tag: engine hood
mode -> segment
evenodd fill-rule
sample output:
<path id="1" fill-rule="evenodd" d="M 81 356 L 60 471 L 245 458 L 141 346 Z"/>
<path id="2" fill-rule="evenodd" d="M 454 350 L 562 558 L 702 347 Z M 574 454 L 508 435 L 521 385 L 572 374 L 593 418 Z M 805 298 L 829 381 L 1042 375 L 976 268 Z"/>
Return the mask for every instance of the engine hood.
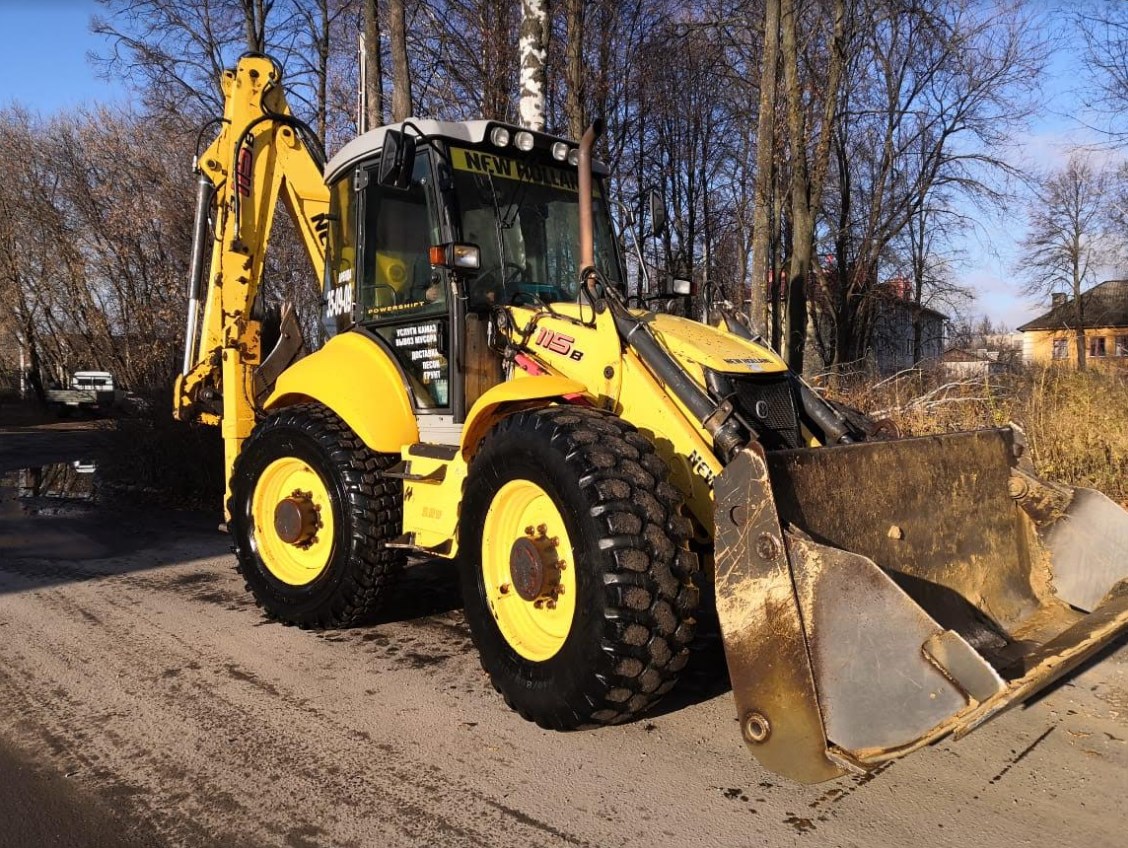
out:
<path id="1" fill-rule="evenodd" d="M 664 314 L 635 313 L 644 322 L 648 323 L 661 342 L 673 356 L 687 366 L 698 366 L 690 370 L 706 369 L 731 374 L 757 374 L 786 372 L 787 368 L 784 362 L 769 348 L 741 338 L 728 332 L 681 317 Z"/>

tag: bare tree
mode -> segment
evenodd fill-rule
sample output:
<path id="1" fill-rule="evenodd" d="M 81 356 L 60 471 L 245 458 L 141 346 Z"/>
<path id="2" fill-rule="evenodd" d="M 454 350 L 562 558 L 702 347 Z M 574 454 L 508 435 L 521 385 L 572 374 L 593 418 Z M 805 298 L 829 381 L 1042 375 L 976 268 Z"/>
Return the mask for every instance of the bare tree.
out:
<path id="1" fill-rule="evenodd" d="M 14 112 L 0 113 L 0 166 L 7 170 L 20 158 L 19 174 L 0 185 L 0 210 L 5 220 L 20 220 L 19 227 L 0 227 L 0 285 L 14 306 L 34 366 L 60 381 L 78 367 L 111 369 L 123 384 L 136 389 L 166 386 L 175 364 L 191 214 L 183 199 L 191 191 L 191 175 L 182 167 L 181 138 L 167 126 L 105 110 L 38 121 Z"/>
<path id="2" fill-rule="evenodd" d="M 894 244 L 926 206 L 938 213 L 944 198 L 969 197 L 984 205 L 1005 200 L 997 182 L 1015 172 L 1005 155 L 1008 136 L 1020 126 L 1032 108 L 1029 95 L 1046 55 L 1036 22 L 1018 6 L 990 10 L 971 0 L 922 0 L 907 11 L 899 0 L 868 0 L 865 27 L 857 27 L 833 141 L 834 161 L 824 211 L 826 254 L 832 255 L 835 274 L 816 320 L 834 343 L 833 365 L 851 363 L 866 355 L 876 314 L 888 292 L 883 281 L 897 272 Z"/>
<path id="3" fill-rule="evenodd" d="M 772 195 L 775 183 L 774 163 L 776 146 L 774 129 L 777 80 L 779 75 L 780 23 L 780 0 L 764 0 L 763 46 L 760 75 L 759 109 L 756 138 L 757 146 L 751 282 L 749 313 L 755 327 L 767 326 L 767 287 L 771 265 L 770 257 L 772 225 Z"/>
<path id="4" fill-rule="evenodd" d="M 379 0 L 363 0 L 363 44 L 362 61 L 364 65 L 364 89 L 365 129 L 374 128 L 384 123 L 382 54 Z"/>
<path id="5" fill-rule="evenodd" d="M 913 305 L 913 362 L 919 362 L 923 355 L 923 308 L 962 309 L 972 298 L 971 292 L 956 281 L 955 267 L 956 251 L 952 246 L 955 236 L 966 231 L 966 220 L 938 196 L 934 202 L 923 202 L 909 218 L 906 227 L 893 249 L 900 248 L 900 265 L 910 283 L 910 298 Z"/>
<path id="6" fill-rule="evenodd" d="M 274 0 L 211 0 L 201 3 L 184 0 L 97 0 L 105 11 L 92 19 L 92 32 L 105 37 L 107 50 L 90 56 L 109 75 L 121 76 L 144 90 L 149 104 L 172 116 L 186 112 L 211 116 L 222 112 L 221 72 L 243 51 L 278 52 L 287 42 L 289 20 L 273 18 Z"/>
<path id="7" fill-rule="evenodd" d="M 1087 103 L 1105 122 L 1098 130 L 1105 133 L 1114 143 L 1122 144 L 1128 141 L 1128 127 L 1123 120 L 1128 104 L 1128 6 L 1118 2 L 1095 2 L 1088 0 L 1077 6 L 1073 16 L 1082 36 L 1085 47 L 1084 62 L 1088 72 L 1090 95 Z"/>
<path id="8" fill-rule="evenodd" d="M 329 127 L 329 90 L 332 56 L 336 47 L 335 36 L 337 19 L 347 16 L 348 6 L 331 0 L 307 0 L 295 5 L 294 19 L 297 38 L 297 52 L 306 58 L 299 64 L 300 72 L 309 76 L 312 99 L 309 105 L 313 111 L 317 135 L 324 147 Z M 379 70 L 376 75 L 379 82 Z"/>
<path id="9" fill-rule="evenodd" d="M 569 133 L 574 138 L 579 138 L 585 129 L 586 117 L 584 106 L 584 25 L 586 0 L 565 0 L 566 43 L 566 111 Z"/>
<path id="10" fill-rule="evenodd" d="M 808 86 L 800 78 L 798 70 L 800 49 L 798 40 L 800 7 L 798 0 L 783 0 L 781 8 L 781 43 L 788 118 L 788 142 L 790 173 L 791 257 L 785 306 L 786 328 L 783 351 L 791 369 L 802 372 L 804 364 L 804 353 L 808 329 L 807 280 L 812 268 L 816 211 L 820 205 L 829 155 L 831 132 L 835 117 L 844 62 L 843 44 L 847 18 L 845 0 L 835 0 L 833 8 L 833 31 L 829 40 L 828 68 L 822 96 L 822 120 L 813 151 L 808 153 L 809 128 L 803 93 Z"/>
<path id="11" fill-rule="evenodd" d="M 409 117 L 413 112 L 412 77 L 407 48 L 406 21 L 404 0 L 389 0 L 389 35 L 391 43 L 393 76 L 392 121 L 402 121 Z"/>
<path id="12" fill-rule="evenodd" d="M 1086 364 L 1084 300 L 1082 296 L 1084 287 L 1093 280 L 1108 248 L 1102 237 L 1109 184 L 1109 172 L 1093 165 L 1089 157 L 1075 153 L 1063 168 L 1045 177 L 1036 189 L 1027 210 L 1028 230 L 1022 242 L 1023 254 L 1016 269 L 1026 281 L 1025 294 L 1041 297 L 1054 292 L 1066 292 L 1073 300 L 1072 326 L 1079 369 L 1084 369 Z"/>

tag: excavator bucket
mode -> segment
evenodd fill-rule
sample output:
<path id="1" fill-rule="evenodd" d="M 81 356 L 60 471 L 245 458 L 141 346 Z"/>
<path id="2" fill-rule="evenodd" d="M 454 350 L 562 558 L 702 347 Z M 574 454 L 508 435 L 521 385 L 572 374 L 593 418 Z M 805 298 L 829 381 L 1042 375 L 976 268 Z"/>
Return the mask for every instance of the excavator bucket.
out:
<path id="1" fill-rule="evenodd" d="M 1128 629 L 1128 513 L 1099 492 L 1047 484 L 1018 459 L 1013 431 L 1003 429 L 766 454 L 757 443 L 742 450 L 715 481 L 716 605 L 742 731 L 748 748 L 766 767 L 801 782 L 812 783 L 876 766 L 951 734 L 957 737 L 1041 690 Z"/>

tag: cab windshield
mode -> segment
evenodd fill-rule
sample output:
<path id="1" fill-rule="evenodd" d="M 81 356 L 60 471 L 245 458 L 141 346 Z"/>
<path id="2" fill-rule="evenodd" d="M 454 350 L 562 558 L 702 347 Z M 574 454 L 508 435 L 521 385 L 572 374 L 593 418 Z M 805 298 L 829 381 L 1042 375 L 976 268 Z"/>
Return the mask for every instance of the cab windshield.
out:
<path id="1" fill-rule="evenodd" d="M 452 147 L 451 154 L 462 241 L 478 245 L 481 252 L 481 269 L 470 283 L 470 307 L 480 307 L 496 304 L 547 302 L 574 300 L 580 287 L 578 177 L 574 169 Z M 610 284 L 622 283 L 608 213 L 597 181 L 593 206 L 595 265 Z"/>

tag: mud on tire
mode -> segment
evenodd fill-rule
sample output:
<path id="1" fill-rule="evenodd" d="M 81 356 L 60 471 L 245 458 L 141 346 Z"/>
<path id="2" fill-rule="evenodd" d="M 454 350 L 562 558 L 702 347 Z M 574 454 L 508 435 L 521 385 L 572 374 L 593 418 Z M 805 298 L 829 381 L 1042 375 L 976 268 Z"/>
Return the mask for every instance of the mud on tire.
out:
<path id="1" fill-rule="evenodd" d="M 508 416 L 486 436 L 472 462 L 462 511 L 461 576 L 467 619 L 484 668 L 507 703 L 521 715 L 545 728 L 562 730 L 621 722 L 647 709 L 672 688 L 688 660 L 699 596 L 695 581 L 698 559 L 687 547 L 692 525 L 682 513 L 682 495 L 667 481 L 668 470 L 649 439 L 615 415 L 586 407 L 557 406 Z M 493 497 L 509 480 L 530 479 L 551 496 L 563 517 L 573 549 L 577 583 L 577 601 L 571 627 L 559 652 L 542 662 L 529 661 L 511 647 L 497 625 L 487 599 L 482 570 L 483 525 Z"/>
<path id="2" fill-rule="evenodd" d="M 244 444 L 233 469 L 229 507 L 237 566 L 255 600 L 269 618 L 304 627 L 344 627 L 354 625 L 372 613 L 388 593 L 404 562 L 402 553 L 383 544 L 398 534 L 402 520 L 402 490 L 399 480 L 384 478 L 381 473 L 399 460 L 396 455 L 373 453 L 335 413 L 318 403 L 288 406 L 259 423 Z M 297 457 L 318 473 L 330 494 L 334 521 L 332 553 L 322 572 L 312 582 L 297 586 L 285 583 L 274 576 L 260 554 L 251 505 L 257 479 L 272 461 L 286 457 Z"/>

